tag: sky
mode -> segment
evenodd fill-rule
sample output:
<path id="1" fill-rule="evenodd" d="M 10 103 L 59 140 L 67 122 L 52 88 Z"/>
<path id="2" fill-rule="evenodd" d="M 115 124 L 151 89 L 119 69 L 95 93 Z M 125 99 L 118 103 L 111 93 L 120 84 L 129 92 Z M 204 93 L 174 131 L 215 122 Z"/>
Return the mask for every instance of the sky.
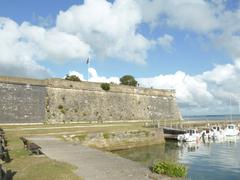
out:
<path id="1" fill-rule="evenodd" d="M 62 78 L 67 74 L 77 75 L 83 80 L 98 82 L 112 82 L 119 83 L 119 78 L 128 74 L 133 75 L 142 87 L 162 89 L 175 89 L 177 102 L 183 115 L 229 114 L 230 113 L 239 114 L 240 108 L 240 22 L 240 0 L 112 0 L 44 0 L 40 1 L 28 0 L 0 0 L 0 75 L 28 77 L 44 79 L 53 77 Z M 90 57 L 90 64 L 86 64 L 86 59 Z"/>

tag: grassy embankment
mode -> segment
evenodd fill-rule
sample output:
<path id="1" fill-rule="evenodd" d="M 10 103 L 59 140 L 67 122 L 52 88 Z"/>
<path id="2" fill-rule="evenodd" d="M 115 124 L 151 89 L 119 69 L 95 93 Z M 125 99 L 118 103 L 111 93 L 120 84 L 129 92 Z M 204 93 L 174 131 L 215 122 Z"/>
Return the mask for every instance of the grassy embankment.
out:
<path id="1" fill-rule="evenodd" d="M 93 132 L 107 132 L 127 130 L 142 129 L 142 124 L 137 123 L 131 124 L 104 124 L 100 125 L 94 124 L 95 125 L 87 124 L 80 124 L 46 125 L 18 125 L 14 126 L 4 125 L 0 126 L 5 130 L 8 141 L 8 148 L 10 151 L 11 162 L 3 165 L 6 169 L 17 173 L 13 176 L 15 180 L 24 180 L 28 179 L 41 180 L 76 180 L 83 179 L 74 174 L 75 167 L 65 163 L 52 160 L 42 155 L 41 156 L 29 155 L 30 153 L 23 148 L 23 143 L 19 139 L 20 136 L 28 137 L 31 136 L 44 136 L 48 135 L 55 136 L 60 136 L 66 134 L 82 133 Z"/>

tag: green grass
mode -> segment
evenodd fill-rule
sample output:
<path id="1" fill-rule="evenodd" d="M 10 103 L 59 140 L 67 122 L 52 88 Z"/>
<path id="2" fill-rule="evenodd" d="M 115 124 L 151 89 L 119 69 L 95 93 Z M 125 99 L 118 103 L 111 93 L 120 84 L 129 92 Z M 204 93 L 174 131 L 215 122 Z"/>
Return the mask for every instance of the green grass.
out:
<path id="1" fill-rule="evenodd" d="M 81 180 L 81 178 L 74 174 L 73 171 L 75 168 L 69 165 L 64 163 L 51 160 L 45 157 L 38 157 L 31 156 L 27 157 L 16 158 L 10 163 L 6 165 L 7 169 L 11 169 L 12 171 L 16 173 L 14 177 L 15 180 L 24 180 L 28 179 L 41 180 L 63 180 L 67 179 L 72 180 Z"/>
<path id="2" fill-rule="evenodd" d="M 151 169 L 152 169 L 153 172 L 160 174 L 162 174 L 174 177 L 186 177 L 187 173 L 187 169 L 186 166 L 185 166 L 181 164 L 170 162 L 165 161 L 161 162 L 159 161 L 155 163 L 154 164 Z"/>
<path id="3" fill-rule="evenodd" d="M 41 180 L 80 180 L 83 179 L 79 177 L 73 172 L 76 168 L 70 165 L 60 162 L 55 161 L 48 158 L 43 155 L 39 156 L 29 155 L 32 154 L 25 149 L 24 150 L 23 144 L 19 138 L 21 136 L 26 136 L 30 132 L 22 131 L 9 131 L 11 132 L 6 132 L 6 136 L 8 140 L 8 147 L 10 155 L 10 156 L 12 160 L 10 163 L 3 164 L 3 167 L 16 173 L 13 178 L 15 180 L 24 180 L 28 179 Z M 33 130 L 30 134 L 34 134 Z"/>

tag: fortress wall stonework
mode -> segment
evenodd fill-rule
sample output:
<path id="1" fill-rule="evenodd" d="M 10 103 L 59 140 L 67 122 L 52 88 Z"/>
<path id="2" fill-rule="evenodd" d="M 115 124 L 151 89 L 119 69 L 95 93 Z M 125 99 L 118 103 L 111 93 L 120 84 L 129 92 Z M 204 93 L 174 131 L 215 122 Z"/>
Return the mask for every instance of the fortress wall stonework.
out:
<path id="1" fill-rule="evenodd" d="M 0 123 L 40 123 L 44 120 L 45 116 L 45 106 L 46 88 L 42 86 L 29 85 L 19 84 L 12 84 L 0 83 Z"/>
<path id="2" fill-rule="evenodd" d="M 91 121 L 96 121 L 101 122 L 105 121 L 128 120 L 180 119 L 180 113 L 179 113 L 175 98 L 175 92 L 172 90 L 158 90 L 154 89 L 138 88 L 120 85 L 116 85 L 112 84 L 110 91 L 106 92 L 100 87 L 101 83 L 73 82 L 60 79 L 37 80 L 20 78 L 0 77 L 0 123 L 18 123 L 47 122 L 51 123 L 66 122 Z"/>

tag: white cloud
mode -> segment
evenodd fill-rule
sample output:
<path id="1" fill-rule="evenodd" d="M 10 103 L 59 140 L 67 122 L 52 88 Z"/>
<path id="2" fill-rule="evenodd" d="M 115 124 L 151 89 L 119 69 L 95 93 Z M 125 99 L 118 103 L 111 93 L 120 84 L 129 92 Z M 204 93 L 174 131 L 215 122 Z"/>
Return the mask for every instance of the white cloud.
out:
<path id="1" fill-rule="evenodd" d="M 138 25 L 142 22 L 142 18 L 140 9 L 137 3 L 132 0 L 117 0 L 113 3 L 103 0 L 86 0 L 83 5 L 73 6 L 66 11 L 65 12 L 61 11 L 57 18 L 57 28 L 62 31 L 70 33 L 76 35 L 82 39 L 91 46 L 93 50 L 96 55 L 105 58 L 117 58 L 122 59 L 128 61 L 133 61 L 137 63 L 144 63 L 147 57 L 147 51 L 151 46 L 152 43 L 142 35 L 139 33 L 137 33 L 137 29 Z"/>
<path id="2" fill-rule="evenodd" d="M 75 59 L 84 59 L 89 56 L 91 51 L 90 47 L 76 36 L 68 34 L 64 32 L 60 32 L 53 28 L 48 30 L 37 26 L 33 26 L 28 23 L 24 23 L 19 25 L 11 19 L 0 17 L 0 75 L 8 75 L 23 76 L 44 78 L 50 76 L 50 71 L 44 67 L 40 65 L 40 61 L 48 59 L 56 62 L 60 62 L 67 61 Z"/>
<path id="3" fill-rule="evenodd" d="M 230 79 L 235 79 L 236 75 L 237 75 L 236 71 L 236 67 L 232 64 L 227 64 L 223 65 L 216 65 L 212 70 L 204 72 L 201 76 L 204 80 L 218 84 L 221 84 L 229 80 Z"/>
<path id="4" fill-rule="evenodd" d="M 161 0 L 137 0 L 137 2 L 141 8 L 143 19 L 144 22 L 148 23 L 152 27 L 157 28 L 161 28 L 162 26 L 166 26 L 180 30 L 184 30 L 194 32 L 204 36 L 212 42 L 215 46 L 215 47 L 224 51 L 234 59 L 239 58 L 240 56 L 240 23 L 240 9 L 236 7 L 234 10 L 230 10 L 226 7 L 228 2 L 224 0 L 212 0 L 208 1 L 204 0 L 167 0 L 169 1 Z"/>
<path id="5" fill-rule="evenodd" d="M 160 89 L 175 89 L 176 91 L 176 96 L 178 101 L 181 105 L 182 106 L 191 106 L 200 108 L 202 107 L 206 107 L 213 100 L 213 96 L 212 95 L 207 89 L 207 84 L 199 78 L 185 74 L 184 72 L 179 71 L 174 74 L 164 75 L 160 75 L 155 77 L 147 78 L 139 78 L 138 80 L 141 86 L 148 87 L 152 87 Z"/>
<path id="6" fill-rule="evenodd" d="M 119 78 L 120 77 L 108 77 L 100 76 L 98 75 L 96 70 L 93 68 L 89 68 L 88 71 L 90 76 L 89 79 L 90 82 L 105 82 L 110 83 L 112 82 L 118 84 L 120 83 Z"/>
<path id="7" fill-rule="evenodd" d="M 11 20 L 6 18 L 0 18 L 0 74 L 3 75 L 26 76 L 33 77 L 44 78 L 49 76 L 49 70 L 48 70 L 44 67 L 38 64 L 34 59 L 38 59 L 41 56 L 39 52 L 38 53 L 38 48 L 31 43 L 23 40 L 20 32 L 18 24 Z"/>
<path id="8" fill-rule="evenodd" d="M 217 21 L 216 15 L 218 8 L 216 8 L 210 3 L 204 0 L 180 0 L 182 1 L 176 0 L 167 0 L 169 1 L 161 0 L 138 0 L 142 10 L 143 18 L 145 22 L 150 23 L 156 26 L 158 24 L 166 24 L 170 26 L 188 30 L 192 30 L 199 33 L 205 33 L 210 32 L 218 28 L 219 24 L 218 19 Z"/>
<path id="9" fill-rule="evenodd" d="M 155 77 L 145 78 L 138 78 L 140 85 L 146 87 L 152 87 L 162 89 L 176 89 L 176 97 L 181 109 L 184 114 L 221 114 L 230 113 L 230 97 L 232 100 L 232 109 L 233 113 L 239 113 L 240 93 L 239 94 L 240 84 L 240 61 L 236 60 L 233 64 L 216 65 L 213 69 L 194 76 L 187 75 L 183 72 L 179 71 L 174 74 L 160 75 Z"/>
<path id="10" fill-rule="evenodd" d="M 157 43 L 161 48 L 167 52 L 171 52 L 173 49 L 173 47 L 172 46 L 174 41 L 174 37 L 168 34 L 164 34 L 163 36 L 158 38 Z"/>
<path id="11" fill-rule="evenodd" d="M 38 47 L 40 52 L 44 55 L 44 59 L 45 58 L 58 61 L 68 61 L 72 59 L 84 59 L 90 55 L 90 46 L 81 40 L 76 36 L 62 32 L 59 31 L 53 28 L 54 29 L 47 30 L 43 28 L 37 26 L 33 26 L 27 23 L 23 23 L 20 27 L 19 30 L 22 35 L 22 37 L 29 41 L 33 43 Z"/>

